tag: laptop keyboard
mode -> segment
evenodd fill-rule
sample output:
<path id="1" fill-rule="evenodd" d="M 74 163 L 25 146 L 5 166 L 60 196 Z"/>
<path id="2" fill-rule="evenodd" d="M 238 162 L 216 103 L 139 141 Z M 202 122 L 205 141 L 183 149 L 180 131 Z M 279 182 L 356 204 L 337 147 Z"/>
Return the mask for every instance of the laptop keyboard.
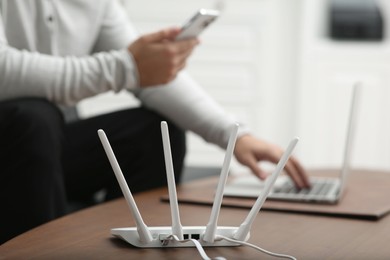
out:
<path id="1" fill-rule="evenodd" d="M 281 194 L 302 195 L 310 195 L 323 196 L 327 194 L 332 188 L 334 184 L 335 183 L 330 180 L 329 180 L 323 179 L 325 180 L 318 180 L 312 181 L 312 187 L 309 189 L 297 189 L 292 182 L 286 182 L 284 185 L 277 189 L 274 189 L 273 193 L 276 194 Z"/>

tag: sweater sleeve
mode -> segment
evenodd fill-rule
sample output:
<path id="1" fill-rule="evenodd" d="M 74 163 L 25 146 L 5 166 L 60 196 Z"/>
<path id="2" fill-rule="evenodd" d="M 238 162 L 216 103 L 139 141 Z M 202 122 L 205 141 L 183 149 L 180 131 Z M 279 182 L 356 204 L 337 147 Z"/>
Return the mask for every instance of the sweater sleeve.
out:
<path id="1" fill-rule="evenodd" d="M 80 100 L 109 90 L 120 91 L 123 86 L 129 89 L 135 88 L 137 84 L 134 71 L 135 69 L 130 55 L 127 50 L 113 51 L 106 53 L 100 53 L 90 56 L 81 58 L 75 57 L 58 57 L 18 50 L 4 44 L 0 44 L 0 84 L 1 100 L 25 96 L 29 96 L 44 97 L 54 102 L 61 104 L 73 104 Z"/>
<path id="2" fill-rule="evenodd" d="M 239 136 L 249 132 L 248 128 L 234 117 L 223 110 L 221 106 L 208 95 L 186 72 L 181 72 L 174 81 L 167 85 L 157 87 L 142 89 L 138 89 L 135 93 L 145 106 L 158 111 L 184 129 L 192 131 L 202 137 L 208 142 L 216 144 L 222 148 L 226 148 L 230 134 L 231 129 L 233 124 L 240 123 Z"/>
<path id="3" fill-rule="evenodd" d="M 54 102 L 61 104 L 71 105 L 83 99 L 109 90 L 113 90 L 117 92 L 123 89 L 134 89 L 138 87 L 137 72 L 135 64 L 131 55 L 126 48 L 104 52 L 97 53 L 89 56 L 78 57 L 72 56 L 61 57 L 49 55 L 17 49 L 9 46 L 4 31 L 3 19 L 0 20 L 0 100 L 4 100 L 13 98 L 30 96 L 46 98 Z"/>

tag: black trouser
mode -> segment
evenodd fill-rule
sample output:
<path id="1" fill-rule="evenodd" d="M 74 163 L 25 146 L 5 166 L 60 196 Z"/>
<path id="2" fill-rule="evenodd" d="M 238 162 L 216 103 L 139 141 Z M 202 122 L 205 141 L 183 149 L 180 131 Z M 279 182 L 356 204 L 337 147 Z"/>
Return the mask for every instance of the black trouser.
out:
<path id="1" fill-rule="evenodd" d="M 66 214 L 68 201 L 87 200 L 97 191 L 105 188 L 107 200 L 121 196 L 119 187 L 97 134 L 97 129 L 103 129 L 106 133 L 131 190 L 134 193 L 160 186 L 166 185 L 166 177 L 161 135 L 160 122 L 165 119 L 157 114 L 144 108 L 129 109 L 67 124 L 63 121 L 63 115 L 56 106 L 43 99 L 28 98 L 0 102 L 0 200 L 2 204 L 0 212 L 0 244 L 13 237 L 36 226 Z M 185 154 L 185 133 L 168 121 L 176 181 L 179 181 Z"/>

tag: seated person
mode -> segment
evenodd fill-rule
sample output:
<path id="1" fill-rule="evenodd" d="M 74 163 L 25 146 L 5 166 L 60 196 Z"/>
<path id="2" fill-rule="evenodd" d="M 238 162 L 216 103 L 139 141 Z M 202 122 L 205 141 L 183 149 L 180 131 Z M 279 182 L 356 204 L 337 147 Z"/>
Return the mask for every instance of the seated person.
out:
<path id="1" fill-rule="evenodd" d="M 165 119 L 169 124 L 176 179 L 180 180 L 185 154 L 185 131 L 192 131 L 210 142 L 226 148 L 232 125 L 237 121 L 220 108 L 183 69 L 189 56 L 198 43 L 197 39 L 178 41 L 173 40 L 180 30 L 174 27 L 138 37 L 122 8 L 115 0 L 80 0 L 36 1 L 14 0 L 0 2 L 0 127 L 1 141 L 0 158 L 2 165 L 0 176 L 0 197 L 3 203 L 0 218 L 0 243 L 41 224 L 66 214 L 68 200 L 88 200 L 97 190 L 106 189 L 106 201 L 122 195 L 97 135 L 97 129 L 104 129 L 117 156 L 131 190 L 137 192 L 165 185 L 166 181 L 160 130 L 160 122 Z M 140 107 L 107 114 L 87 119 L 70 122 L 65 121 L 59 105 L 71 106 L 86 98 L 109 91 L 119 92 L 123 90 L 131 92 L 142 102 Z M 236 144 L 235 155 L 239 162 L 249 167 L 253 173 L 263 179 L 267 176 L 258 166 L 258 161 L 265 160 L 276 163 L 284 152 L 279 147 L 257 138 L 243 125 Z M 298 187 L 308 186 L 305 172 L 296 159 L 292 158 L 285 168 Z"/>

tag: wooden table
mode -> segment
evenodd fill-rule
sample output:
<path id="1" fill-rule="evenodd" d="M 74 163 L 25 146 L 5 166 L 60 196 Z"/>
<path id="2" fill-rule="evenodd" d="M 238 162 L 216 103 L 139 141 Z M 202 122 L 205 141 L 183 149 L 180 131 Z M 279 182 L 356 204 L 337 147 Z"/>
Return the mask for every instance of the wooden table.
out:
<path id="1" fill-rule="evenodd" d="M 110 229 L 116 227 L 135 226 L 127 205 L 122 198 L 114 201 L 74 213 L 41 226 L 17 237 L 0 246 L 0 259 L 154 259 L 201 259 L 195 248 L 161 249 L 139 249 L 111 236 Z M 359 220 L 353 219 L 285 213 L 268 211 L 261 211 L 254 223 L 249 242 L 274 252 L 292 255 L 300 259 L 390 259 L 390 216 L 386 216 L 377 221 Z M 160 197 L 167 193 L 165 187 L 148 192 L 137 194 L 135 199 L 146 224 L 150 226 L 166 226 L 171 224 L 169 204 L 160 202 Z M 206 252 L 210 257 L 223 256 L 228 259 L 277 259 L 245 246 L 233 247 L 206 248 Z M 180 204 L 180 212 L 182 224 L 187 226 L 198 225 L 203 226 L 207 224 L 211 208 L 207 206 Z M 249 210 L 236 208 L 222 208 L 219 220 L 219 225 L 232 226 L 239 226 L 246 216 Z"/>

